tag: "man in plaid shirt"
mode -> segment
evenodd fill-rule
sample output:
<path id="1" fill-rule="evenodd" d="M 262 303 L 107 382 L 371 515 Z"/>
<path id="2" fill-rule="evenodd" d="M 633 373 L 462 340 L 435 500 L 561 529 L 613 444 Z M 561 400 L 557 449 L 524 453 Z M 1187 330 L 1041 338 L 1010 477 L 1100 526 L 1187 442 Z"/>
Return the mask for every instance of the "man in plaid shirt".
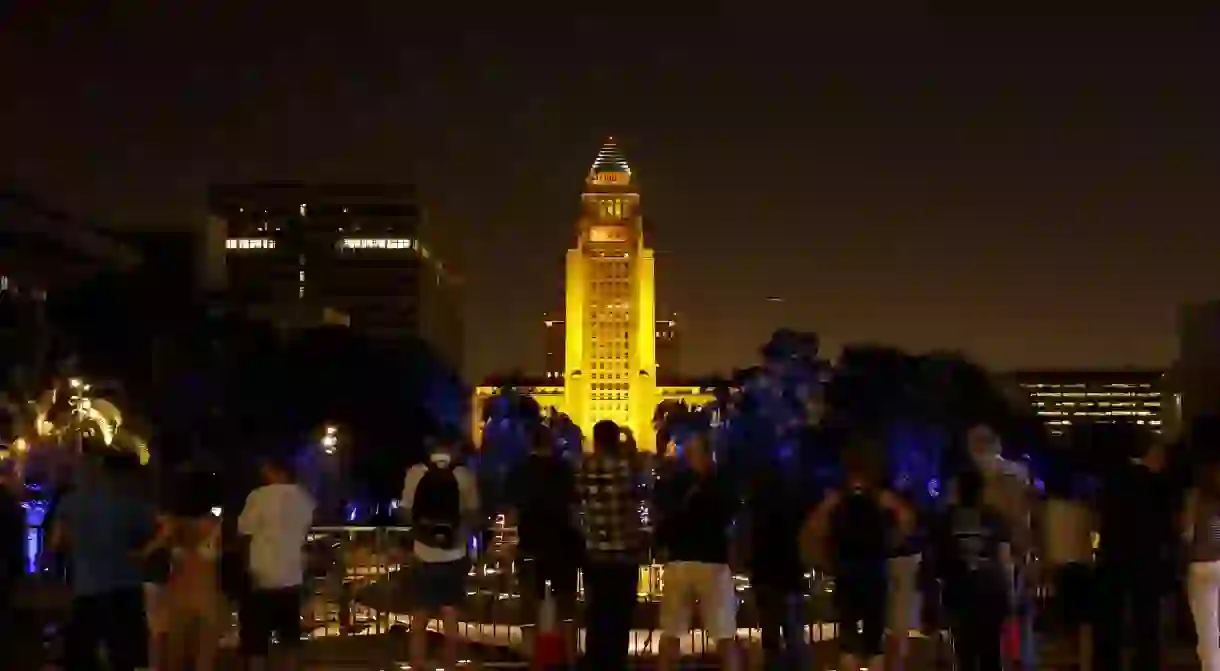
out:
<path id="1" fill-rule="evenodd" d="M 584 582 L 587 611 L 586 658 L 599 668 L 626 669 L 632 618 L 637 596 L 638 568 L 644 551 L 644 537 L 640 517 L 640 500 L 631 460 L 622 443 L 618 424 L 604 419 L 593 427 L 594 452 L 583 460 L 576 472 L 576 483 L 587 553 Z"/>

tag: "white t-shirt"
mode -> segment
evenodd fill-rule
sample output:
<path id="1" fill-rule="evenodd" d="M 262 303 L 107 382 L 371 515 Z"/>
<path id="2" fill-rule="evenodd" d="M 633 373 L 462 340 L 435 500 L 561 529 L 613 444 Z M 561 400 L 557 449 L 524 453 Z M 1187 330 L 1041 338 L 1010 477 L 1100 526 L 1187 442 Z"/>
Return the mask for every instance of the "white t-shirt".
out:
<path id="1" fill-rule="evenodd" d="M 454 466 L 453 474 L 458 486 L 460 506 L 463 514 L 467 516 L 479 509 L 479 499 L 477 483 L 470 470 L 463 466 Z M 434 563 L 458 561 L 467 555 L 466 542 L 453 549 L 435 548 L 416 541 L 414 545 L 414 554 L 421 562 Z M 401 502 L 404 510 L 409 517 L 417 488 L 428 468 L 426 464 L 417 464 L 407 471 Z M 451 458 L 446 454 L 435 454 L 430 459 L 448 468 Z"/>
<path id="2" fill-rule="evenodd" d="M 249 569 L 256 588 L 272 589 L 298 586 L 302 584 L 304 571 L 303 547 L 313 520 L 315 503 L 305 490 L 294 484 L 272 484 L 257 488 L 249 494 L 238 521 L 238 532 L 250 537 Z"/>

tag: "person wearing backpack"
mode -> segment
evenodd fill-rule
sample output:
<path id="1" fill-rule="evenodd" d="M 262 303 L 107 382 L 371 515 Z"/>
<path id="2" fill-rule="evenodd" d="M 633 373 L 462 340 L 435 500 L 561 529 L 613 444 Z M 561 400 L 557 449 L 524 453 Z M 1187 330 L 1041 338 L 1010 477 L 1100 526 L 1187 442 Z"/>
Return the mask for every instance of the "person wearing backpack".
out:
<path id="1" fill-rule="evenodd" d="M 1008 531 L 1015 575 L 1014 584 L 1016 608 L 1010 630 L 1015 636 L 1015 645 L 1010 650 L 1019 662 L 1018 668 L 1028 671 L 1039 669 L 1037 638 L 1034 631 L 1036 600 L 1035 530 L 1044 524 L 1034 516 L 1040 513 L 1039 498 L 1027 465 L 1019 460 L 1006 459 L 1003 455 L 1003 445 L 1000 435 L 987 424 L 977 424 L 967 431 L 965 439 L 971 471 L 976 471 L 983 480 L 982 502 L 1001 515 Z M 951 497 L 956 495 L 951 489 Z"/>
<path id="2" fill-rule="evenodd" d="M 831 572 L 835 579 L 834 603 L 840 622 L 839 637 L 842 660 L 840 668 L 860 669 L 864 663 L 872 671 L 878 671 L 884 667 L 883 641 L 887 612 L 887 577 L 891 540 L 895 534 L 906 537 L 913 523 L 910 513 L 893 493 L 878 486 L 875 471 L 864 457 L 853 454 L 845 465 L 845 488 L 830 491 L 814 513 L 816 528 L 821 528 Z"/>
<path id="3" fill-rule="evenodd" d="M 402 510 L 411 525 L 416 563 L 410 570 L 413 601 L 410 630 L 410 661 L 414 668 L 424 668 L 427 625 L 430 617 L 439 612 L 444 629 L 443 668 L 456 668 L 458 642 L 457 613 L 466 596 L 466 580 L 470 565 L 467 550 L 479 507 L 478 484 L 471 471 L 459 462 L 456 446 L 451 442 L 438 442 L 425 462 L 414 466 L 407 471 L 402 497 Z"/>
<path id="4" fill-rule="evenodd" d="M 934 527 L 930 549 L 934 551 L 936 571 L 944 583 L 944 600 L 949 616 L 957 660 L 959 671 L 998 671 L 1002 668 L 1001 639 L 1002 629 L 1013 603 L 1014 571 L 1010 532 L 1003 513 L 984 501 L 985 478 L 976 468 L 969 467 L 956 478 L 958 500 L 950 505 Z"/>

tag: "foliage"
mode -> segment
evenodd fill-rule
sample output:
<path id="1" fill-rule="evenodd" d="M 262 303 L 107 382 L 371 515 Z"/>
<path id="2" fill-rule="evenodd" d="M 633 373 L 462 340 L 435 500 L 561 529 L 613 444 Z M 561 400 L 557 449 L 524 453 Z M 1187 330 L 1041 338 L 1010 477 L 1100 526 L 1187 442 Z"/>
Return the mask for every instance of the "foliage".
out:
<path id="1" fill-rule="evenodd" d="M 1048 441 L 1043 424 L 1027 407 L 1012 404 L 988 372 L 957 352 L 932 352 L 918 355 L 885 345 L 863 344 L 847 346 L 833 366 L 819 358 L 817 334 L 780 329 L 760 349 L 762 364 L 733 372 L 731 378 L 707 381 L 716 388 L 715 400 L 709 407 L 721 420 L 715 434 L 718 453 L 730 471 L 745 478 L 762 464 L 800 464 L 807 478 L 823 479 L 835 471 L 846 451 L 873 451 L 872 457 L 885 465 L 890 480 L 923 483 L 942 476 L 964 457 L 961 440 L 969 426 L 986 423 L 1000 432 L 1012 456 L 1044 452 Z M 668 437 L 699 429 L 701 420 L 713 414 L 675 402 L 660 403 L 653 416 L 660 447 Z"/>
<path id="2" fill-rule="evenodd" d="M 382 500 L 398 495 L 405 464 L 423 457 L 423 436 L 437 432 L 442 425 L 459 425 L 465 417 L 466 392 L 458 378 L 427 343 L 409 339 L 393 342 L 374 341 L 345 328 L 320 328 L 286 333 L 234 313 L 183 299 L 167 300 L 138 274 L 111 273 L 54 296 L 48 307 L 49 316 L 72 352 L 79 353 L 77 372 L 114 389 L 126 416 L 139 414 L 150 428 L 152 449 L 168 464 L 212 454 L 220 464 L 235 465 L 256 455 L 289 454 L 317 447 L 318 433 L 329 422 L 345 427 L 344 465 L 352 481 L 367 483 L 360 493 Z"/>

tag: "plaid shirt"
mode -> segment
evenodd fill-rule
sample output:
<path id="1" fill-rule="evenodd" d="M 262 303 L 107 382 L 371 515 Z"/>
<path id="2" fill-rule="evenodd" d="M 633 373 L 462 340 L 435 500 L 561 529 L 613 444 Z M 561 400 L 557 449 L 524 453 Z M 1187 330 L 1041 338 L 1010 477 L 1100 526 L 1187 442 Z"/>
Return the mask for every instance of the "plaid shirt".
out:
<path id="1" fill-rule="evenodd" d="M 631 462 L 627 459 L 611 455 L 589 455 L 580 464 L 576 472 L 576 482 L 586 546 L 593 558 L 636 560 L 643 550 L 643 533 L 640 515 L 641 499 L 637 490 Z"/>

